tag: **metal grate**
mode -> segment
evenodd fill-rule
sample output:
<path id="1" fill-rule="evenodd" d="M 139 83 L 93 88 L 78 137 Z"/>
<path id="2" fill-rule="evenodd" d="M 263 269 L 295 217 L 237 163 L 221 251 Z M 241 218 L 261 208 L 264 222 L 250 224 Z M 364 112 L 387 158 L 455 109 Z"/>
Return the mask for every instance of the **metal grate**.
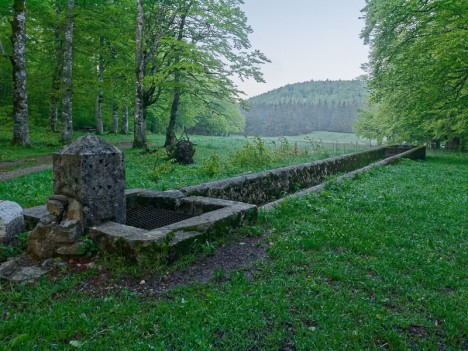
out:
<path id="1" fill-rule="evenodd" d="M 186 219 L 191 218 L 192 217 L 186 214 L 168 210 L 152 207 L 148 207 L 138 206 L 128 211 L 127 212 L 127 225 L 143 229 L 150 230 L 166 226 Z"/>

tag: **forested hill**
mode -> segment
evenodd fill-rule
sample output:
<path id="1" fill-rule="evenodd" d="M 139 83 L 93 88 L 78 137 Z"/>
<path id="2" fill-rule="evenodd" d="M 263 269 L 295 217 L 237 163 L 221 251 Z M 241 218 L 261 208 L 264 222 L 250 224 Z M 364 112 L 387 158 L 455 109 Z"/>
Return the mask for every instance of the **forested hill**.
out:
<path id="1" fill-rule="evenodd" d="M 356 110 L 363 105 L 366 98 L 366 91 L 363 82 L 358 80 L 344 81 L 327 81 L 312 81 L 288 85 L 249 99 L 249 111 L 243 111 L 246 118 L 245 132 L 250 135 L 274 136 L 303 134 L 314 131 L 352 132 L 352 124 L 356 117 Z"/>

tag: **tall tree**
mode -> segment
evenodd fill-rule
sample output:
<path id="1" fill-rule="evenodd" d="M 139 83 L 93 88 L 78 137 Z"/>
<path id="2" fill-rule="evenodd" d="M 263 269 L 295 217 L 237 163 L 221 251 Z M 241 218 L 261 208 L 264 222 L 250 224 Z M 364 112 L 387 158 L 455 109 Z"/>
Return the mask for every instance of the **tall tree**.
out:
<path id="1" fill-rule="evenodd" d="M 251 49 L 249 38 L 252 30 L 247 23 L 247 19 L 241 8 L 242 0 L 218 1 L 205 0 L 195 1 L 186 0 L 181 7 L 177 17 L 178 27 L 176 31 L 176 45 L 172 52 L 172 59 L 174 75 L 173 85 L 174 89 L 170 119 L 166 134 L 165 146 L 171 146 L 175 139 L 175 130 L 178 106 L 181 94 L 188 94 L 201 101 L 209 108 L 220 107 L 224 104 L 212 104 L 213 98 L 231 103 L 240 97 L 240 93 L 231 80 L 232 76 L 237 76 L 241 79 L 252 78 L 259 82 L 263 82 L 263 77 L 259 67 L 264 63 L 269 61 L 260 51 Z M 220 108 L 219 112 L 223 113 L 226 109 Z"/>
<path id="2" fill-rule="evenodd" d="M 128 133 L 129 135 L 129 120 L 128 105 L 124 105 L 122 109 L 122 117 L 121 130 L 121 134 L 127 135 Z"/>
<path id="3" fill-rule="evenodd" d="M 373 126 L 380 125 L 380 136 L 393 141 L 422 142 L 434 139 L 443 139 L 468 142 L 468 91 L 466 83 L 468 79 L 468 40 L 466 20 L 468 16 L 468 2 L 457 0 L 441 0 L 437 1 L 417 0 L 367 0 L 363 10 L 366 24 L 360 36 L 371 48 L 368 85 L 371 95 L 371 108 L 360 116 L 362 126 Z"/>
<path id="4" fill-rule="evenodd" d="M 145 23 L 144 19 L 144 5 L 143 0 L 137 0 L 137 20 L 135 44 L 135 90 L 134 123 L 134 137 L 133 146 L 134 148 L 147 147 L 146 128 L 146 114 L 144 104 L 144 90 L 145 62 L 144 51 L 145 47 L 144 42 L 145 39 L 144 34 L 144 27 Z"/>
<path id="5" fill-rule="evenodd" d="M 75 17 L 74 45 L 76 49 L 73 54 L 74 65 L 73 70 L 74 126 L 79 127 L 94 127 L 98 133 L 103 133 L 104 129 L 112 127 L 112 110 L 113 102 L 117 100 L 119 105 L 129 103 L 132 95 L 134 76 L 134 57 L 128 53 L 134 50 L 134 40 L 135 34 L 132 29 L 135 23 L 134 9 L 136 5 L 134 0 L 103 0 L 98 2 L 81 1 L 76 3 Z M 91 111 L 92 106 L 96 107 L 95 111 Z M 96 91 L 94 95 L 89 91 Z"/>
<path id="6" fill-rule="evenodd" d="M 103 55 L 104 45 L 104 38 L 101 36 L 99 37 L 100 49 L 98 57 L 98 64 L 97 68 L 98 74 L 98 90 L 96 98 L 96 113 L 95 117 L 96 125 L 96 130 L 98 134 L 103 134 L 102 108 L 103 98 L 103 89 L 102 85 L 104 80 L 104 59 Z"/>
<path id="7" fill-rule="evenodd" d="M 63 62 L 62 85 L 62 125 L 61 142 L 67 143 L 71 141 L 73 136 L 72 105 L 72 96 L 73 90 L 72 79 L 73 57 L 73 44 L 74 14 L 74 9 L 75 5 L 74 0 L 67 0 L 67 4 L 65 16 L 64 40 L 63 45 Z"/>
<path id="8" fill-rule="evenodd" d="M 112 108 L 112 124 L 110 132 L 114 134 L 117 134 L 118 132 L 118 124 L 119 114 L 119 110 L 118 106 L 116 102 L 114 102 Z"/>
<path id="9" fill-rule="evenodd" d="M 173 55 L 174 55 L 174 89 L 169 121 L 168 127 L 166 131 L 166 137 L 164 146 L 168 147 L 172 146 L 175 142 L 176 138 L 176 128 L 177 116 L 182 92 L 180 84 L 181 76 L 181 68 L 179 67 L 180 63 L 181 55 L 180 50 L 180 44 L 184 37 L 184 32 L 186 20 L 188 14 L 192 5 L 190 0 L 182 10 L 180 17 L 179 25 L 177 31 L 177 42 L 179 45 L 176 45 Z"/>
<path id="10" fill-rule="evenodd" d="M 0 43 L 2 54 L 9 58 L 13 69 L 13 118 L 14 122 L 13 131 L 12 145 L 30 146 L 29 133 L 28 108 L 28 102 L 26 74 L 26 4 L 25 0 L 14 0 L 13 5 L 13 19 L 11 22 L 12 35 L 11 33 L 12 55 L 7 55 L 4 51 L 3 45 Z"/>
<path id="11" fill-rule="evenodd" d="M 63 28 L 59 19 L 61 14 L 61 8 L 59 0 L 55 0 L 55 5 L 56 21 L 59 23 L 55 23 L 54 27 L 53 52 L 54 64 L 52 81 L 50 93 L 49 106 L 49 129 L 54 132 L 58 131 L 57 130 L 57 125 L 59 113 L 59 106 L 61 83 L 63 59 L 62 58 L 62 43 L 61 34 Z"/>

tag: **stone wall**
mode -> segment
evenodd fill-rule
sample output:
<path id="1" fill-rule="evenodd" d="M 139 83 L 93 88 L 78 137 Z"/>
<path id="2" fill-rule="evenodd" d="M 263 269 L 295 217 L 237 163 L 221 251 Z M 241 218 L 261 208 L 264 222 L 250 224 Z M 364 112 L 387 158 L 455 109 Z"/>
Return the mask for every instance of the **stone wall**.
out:
<path id="1" fill-rule="evenodd" d="M 382 159 L 406 151 L 405 157 L 413 159 L 425 159 L 425 147 L 393 146 L 384 147 L 368 151 L 336 157 L 299 165 L 286 167 L 217 181 L 183 188 L 179 190 L 186 196 L 202 196 L 244 202 L 257 205 L 262 205 L 273 201 L 291 193 L 320 184 L 326 177 L 355 170 Z"/>

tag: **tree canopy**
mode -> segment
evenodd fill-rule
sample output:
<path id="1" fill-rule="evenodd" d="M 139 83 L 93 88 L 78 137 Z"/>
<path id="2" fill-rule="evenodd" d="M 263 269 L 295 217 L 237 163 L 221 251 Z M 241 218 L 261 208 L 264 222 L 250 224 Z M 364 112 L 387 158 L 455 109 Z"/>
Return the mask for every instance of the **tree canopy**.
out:
<path id="1" fill-rule="evenodd" d="M 67 131 L 79 128 L 94 129 L 98 132 L 129 132 L 125 126 L 128 116 L 135 115 L 137 123 L 133 124 L 131 118 L 130 127 L 146 134 L 146 124 L 154 131 L 163 132 L 167 129 L 189 127 L 195 130 L 208 125 L 214 133 L 241 132 L 243 125 L 237 105 L 240 92 L 232 81 L 232 77 L 263 79 L 259 67 L 269 60 L 259 51 L 250 47 L 249 35 L 252 31 L 241 8 L 243 0 L 106 0 L 95 2 L 83 0 L 26 0 L 26 70 L 28 81 L 29 122 L 35 128 L 46 128 L 56 131 L 63 129 L 66 122 Z M 13 50 L 10 40 L 12 29 L 10 24 L 14 15 L 12 2 L 0 5 L 0 122 L 9 129 L 13 127 L 13 101 L 12 66 L 8 59 Z M 141 58 L 141 75 L 136 75 L 136 61 Z M 136 99 L 136 83 L 140 84 L 140 100 Z M 141 138 L 137 146 L 145 146 L 145 139 Z M 118 126 L 120 113 L 122 117 L 122 128 Z M 191 105 L 178 107 L 179 102 Z M 73 4 L 73 14 L 68 8 Z M 69 135 L 62 140 L 67 143 Z M 67 123 L 62 117 L 67 114 Z"/>
<path id="2" fill-rule="evenodd" d="M 461 0 L 367 0 L 364 10 L 365 25 L 361 36 L 371 49 L 368 71 L 368 88 L 370 92 L 370 107 L 360 115 L 356 128 L 358 133 L 367 137 L 376 137 L 398 142 L 427 142 L 435 140 L 453 142 L 459 145 L 467 142 L 468 134 L 468 90 L 466 84 L 468 77 L 468 2 Z"/>

